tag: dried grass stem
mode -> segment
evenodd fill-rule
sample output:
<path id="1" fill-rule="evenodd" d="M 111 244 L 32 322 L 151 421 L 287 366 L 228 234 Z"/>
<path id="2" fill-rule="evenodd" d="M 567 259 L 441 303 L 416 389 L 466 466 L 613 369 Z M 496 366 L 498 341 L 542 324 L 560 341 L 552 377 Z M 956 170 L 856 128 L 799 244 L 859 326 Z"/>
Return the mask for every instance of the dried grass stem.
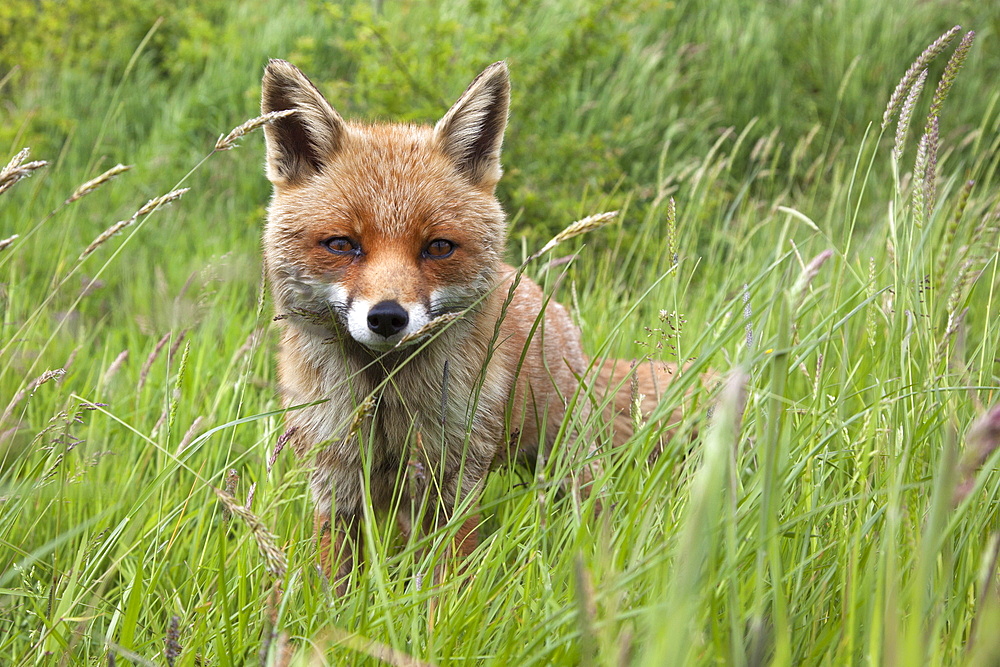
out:
<path id="1" fill-rule="evenodd" d="M 29 176 L 37 169 L 47 166 L 49 162 L 43 161 L 24 162 L 30 153 L 30 148 L 22 148 L 4 167 L 0 172 L 0 193 L 4 192 L 10 188 L 20 180 Z"/>
<path id="2" fill-rule="evenodd" d="M 119 163 L 93 179 L 89 180 L 78 187 L 69 198 L 64 202 L 67 204 L 74 202 L 92 192 L 102 185 L 108 182 L 120 174 L 131 169 L 131 165 L 124 165 Z"/>
<path id="3" fill-rule="evenodd" d="M 289 116 L 298 112 L 298 109 L 287 109 L 267 113 L 249 120 L 238 126 L 232 130 L 225 136 L 220 136 L 215 145 L 215 151 L 229 150 L 237 146 L 236 141 L 240 138 L 259 128 L 276 120 Z"/>
<path id="4" fill-rule="evenodd" d="M 130 218 L 115 223 L 94 239 L 81 254 L 78 259 L 83 260 L 109 239 L 137 221 L 141 217 L 181 197 L 190 189 L 182 188 L 150 200 L 133 214 Z"/>

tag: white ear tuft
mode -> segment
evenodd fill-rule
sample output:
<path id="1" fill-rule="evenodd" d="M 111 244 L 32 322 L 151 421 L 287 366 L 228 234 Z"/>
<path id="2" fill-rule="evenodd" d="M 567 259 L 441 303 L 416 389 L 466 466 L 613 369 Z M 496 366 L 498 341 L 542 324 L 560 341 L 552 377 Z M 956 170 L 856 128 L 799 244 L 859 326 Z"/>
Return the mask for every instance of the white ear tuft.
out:
<path id="1" fill-rule="evenodd" d="M 299 112 L 265 125 L 267 176 L 273 184 L 294 184 L 319 171 L 332 154 L 339 148 L 344 138 L 346 127 L 344 121 L 307 77 L 295 66 L 283 60 L 271 60 L 265 70 L 262 85 L 262 113 L 291 109 Z"/>
<path id="2" fill-rule="evenodd" d="M 454 161 L 458 170 L 474 184 L 484 188 L 493 188 L 501 176 L 500 153 L 509 108 L 510 88 L 508 69 L 505 62 L 501 61 L 489 66 L 479 75 L 435 127 L 435 137 L 441 150 Z"/>

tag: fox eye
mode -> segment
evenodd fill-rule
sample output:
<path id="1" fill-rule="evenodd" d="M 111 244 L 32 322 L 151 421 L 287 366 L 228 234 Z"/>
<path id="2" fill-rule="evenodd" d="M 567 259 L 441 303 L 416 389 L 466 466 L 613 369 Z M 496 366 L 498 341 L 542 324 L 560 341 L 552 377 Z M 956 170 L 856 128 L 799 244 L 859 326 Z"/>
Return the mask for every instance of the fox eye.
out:
<path id="1" fill-rule="evenodd" d="M 358 254 L 359 250 L 359 245 L 348 237 L 334 237 L 320 242 L 324 247 L 332 253 L 338 255 Z"/>
<path id="2" fill-rule="evenodd" d="M 456 246 L 450 241 L 443 239 L 437 239 L 430 242 L 424 251 L 424 256 L 437 259 L 445 258 L 449 256 L 453 253 Z"/>

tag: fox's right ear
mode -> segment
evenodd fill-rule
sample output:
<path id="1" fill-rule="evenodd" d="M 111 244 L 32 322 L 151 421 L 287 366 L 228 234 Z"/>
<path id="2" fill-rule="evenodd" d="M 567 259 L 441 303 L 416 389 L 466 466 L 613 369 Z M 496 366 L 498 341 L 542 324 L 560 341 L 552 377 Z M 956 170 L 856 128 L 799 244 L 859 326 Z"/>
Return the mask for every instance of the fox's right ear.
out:
<path id="1" fill-rule="evenodd" d="M 268 179 L 276 185 L 295 184 L 321 170 L 327 160 L 340 146 L 345 136 L 346 126 L 344 121 L 307 77 L 295 66 L 283 60 L 270 60 L 265 70 L 262 83 L 262 113 L 294 109 L 297 113 L 284 117 L 264 126 L 266 145 L 266 169 Z"/>

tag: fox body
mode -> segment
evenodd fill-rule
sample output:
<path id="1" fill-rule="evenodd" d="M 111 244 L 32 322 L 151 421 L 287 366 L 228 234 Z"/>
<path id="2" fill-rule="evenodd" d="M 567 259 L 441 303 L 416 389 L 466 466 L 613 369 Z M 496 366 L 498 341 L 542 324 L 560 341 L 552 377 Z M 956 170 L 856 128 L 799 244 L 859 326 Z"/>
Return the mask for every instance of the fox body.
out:
<path id="1" fill-rule="evenodd" d="M 343 586 L 358 557 L 359 530 L 366 490 L 376 511 L 396 508 L 401 526 L 408 531 L 416 517 L 424 531 L 444 523 L 462 500 L 475 501 L 492 466 L 551 448 L 564 421 L 581 430 L 590 418 L 590 402 L 574 399 L 589 369 L 577 328 L 562 305 L 548 301 L 538 286 L 524 277 L 508 299 L 516 272 L 503 263 L 507 222 L 493 191 L 501 174 L 499 155 L 508 112 L 509 78 L 503 62 L 488 67 L 435 126 L 346 122 L 298 69 L 285 61 L 270 61 L 263 79 L 263 112 L 295 110 L 266 126 L 267 174 L 274 187 L 263 243 L 265 268 L 280 320 L 279 382 L 296 453 L 317 457 L 312 481 L 321 559 Z M 605 386 L 620 385 L 630 369 L 626 362 L 613 362 L 590 374 Z M 455 548 L 465 554 L 475 546 L 475 516 L 458 531 Z M 420 332 L 450 312 L 460 316 L 427 337 Z M 619 416 L 616 440 L 629 436 L 628 419 Z M 619 413 L 630 403 L 628 386 L 618 396 Z"/>

